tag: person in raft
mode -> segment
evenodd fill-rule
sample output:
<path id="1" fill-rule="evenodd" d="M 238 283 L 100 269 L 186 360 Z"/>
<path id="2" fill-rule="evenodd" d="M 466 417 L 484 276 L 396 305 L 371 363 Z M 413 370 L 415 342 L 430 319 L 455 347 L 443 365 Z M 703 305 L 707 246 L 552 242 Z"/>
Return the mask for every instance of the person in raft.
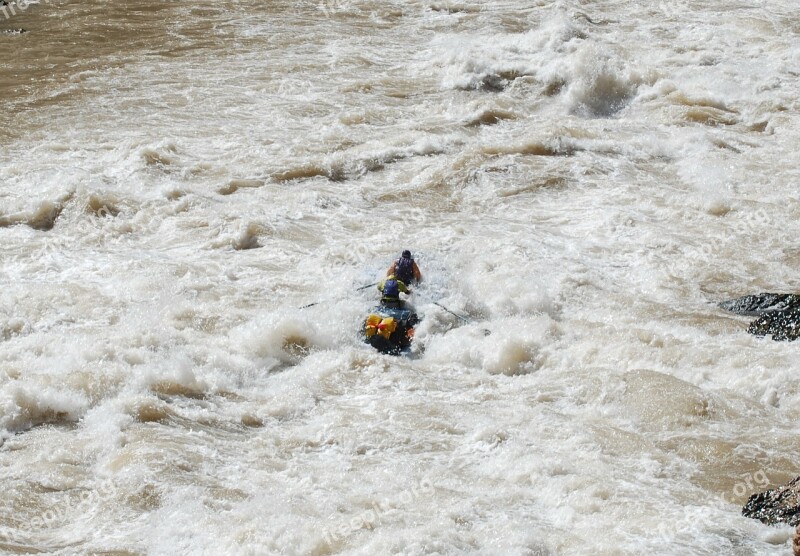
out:
<path id="1" fill-rule="evenodd" d="M 380 302 L 381 306 L 392 308 L 405 309 L 405 303 L 400 298 L 400 292 L 410 295 L 412 292 L 403 281 L 399 280 L 395 275 L 389 275 L 378 283 L 377 287 L 382 295 Z"/>
<path id="2" fill-rule="evenodd" d="M 421 282 L 422 276 L 420 271 L 409 250 L 404 250 L 400 258 L 393 262 L 387 271 L 387 277 L 393 276 L 405 285 L 412 283 L 412 279 L 416 283 Z"/>

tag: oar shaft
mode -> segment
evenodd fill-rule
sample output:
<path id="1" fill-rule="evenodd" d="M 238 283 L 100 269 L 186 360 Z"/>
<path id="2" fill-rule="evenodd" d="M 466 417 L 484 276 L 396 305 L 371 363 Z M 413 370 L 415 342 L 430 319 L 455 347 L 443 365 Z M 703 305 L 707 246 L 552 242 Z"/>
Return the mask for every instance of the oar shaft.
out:
<path id="1" fill-rule="evenodd" d="M 432 302 L 447 312 L 459 318 L 465 322 L 466 323 L 472 322 L 469 319 L 452 311 L 438 302 Z"/>
<path id="2" fill-rule="evenodd" d="M 325 302 L 330 300 L 322 300 L 315 302 L 299 307 L 299 309 L 303 309 L 318 305 Z M 356 288 L 355 291 L 360 291 L 377 285 L 379 283 L 377 282 L 369 284 Z"/>

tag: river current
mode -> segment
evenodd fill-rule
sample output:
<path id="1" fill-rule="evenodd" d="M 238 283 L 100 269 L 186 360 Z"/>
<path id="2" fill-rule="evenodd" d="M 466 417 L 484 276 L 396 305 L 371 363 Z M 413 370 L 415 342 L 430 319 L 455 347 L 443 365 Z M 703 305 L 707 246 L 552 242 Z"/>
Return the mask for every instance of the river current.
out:
<path id="1" fill-rule="evenodd" d="M 767 526 L 739 514 L 748 496 L 797 476 L 800 457 L 797 345 L 747 335 L 748 319 L 721 311 L 718 301 L 761 291 L 798 292 L 800 220 L 800 19 L 791 0 L 608 1 L 327 0 L 313 1 L 195 0 L 46 0 L 0 7 L 0 29 L 28 31 L 0 35 L 0 485 L 0 552 L 7 554 L 208 554 L 787 555 L 793 529 Z M 409 298 L 423 317 L 410 356 L 383 356 L 360 342 L 358 328 L 378 295 L 372 286 L 404 248 L 413 252 L 425 279 Z"/>

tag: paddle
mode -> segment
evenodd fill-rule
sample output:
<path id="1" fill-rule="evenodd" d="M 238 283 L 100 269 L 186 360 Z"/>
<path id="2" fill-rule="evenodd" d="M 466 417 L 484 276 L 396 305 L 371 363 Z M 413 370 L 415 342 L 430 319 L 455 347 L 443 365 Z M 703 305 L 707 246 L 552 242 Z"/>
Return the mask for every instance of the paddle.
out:
<path id="1" fill-rule="evenodd" d="M 439 307 L 448 313 L 456 317 L 462 321 L 466 324 L 470 324 L 474 322 L 474 319 L 469 318 L 455 312 L 451 310 L 437 301 L 435 301 L 431 298 L 423 294 L 422 297 L 426 297 L 431 303 Z M 487 329 L 483 329 L 484 336 L 487 336 L 491 334 L 491 331 Z"/>
<path id="2" fill-rule="evenodd" d="M 366 289 L 377 285 L 380 282 L 376 282 L 374 283 L 373 283 L 356 288 L 355 292 L 356 291 L 358 291 Z"/>
<path id="3" fill-rule="evenodd" d="M 456 313 L 439 303 L 434 301 L 433 304 L 436 305 L 444 310 L 460 319 L 466 323 L 470 323 L 473 321 L 472 320 L 465 317 Z"/>
<path id="4" fill-rule="evenodd" d="M 303 309 L 318 305 L 332 300 L 321 300 L 316 302 L 315 302 L 299 307 L 299 309 Z M 378 282 L 373 283 L 358 287 L 353 291 L 360 291 L 377 285 Z"/>
<path id="5" fill-rule="evenodd" d="M 450 314 L 462 320 L 465 324 L 469 324 L 475 321 L 463 316 L 456 313 L 439 303 L 435 301 L 431 302 L 441 308 Z M 484 328 L 482 329 L 484 336 L 487 336 L 491 334 L 491 330 Z"/>

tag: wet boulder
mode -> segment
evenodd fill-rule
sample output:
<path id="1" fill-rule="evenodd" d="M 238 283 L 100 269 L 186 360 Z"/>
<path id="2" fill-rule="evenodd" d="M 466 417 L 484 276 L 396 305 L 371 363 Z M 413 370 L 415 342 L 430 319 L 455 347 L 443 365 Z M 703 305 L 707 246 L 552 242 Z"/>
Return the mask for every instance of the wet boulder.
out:
<path id="1" fill-rule="evenodd" d="M 800 526 L 800 476 L 783 486 L 752 495 L 741 511 L 743 516 L 759 520 L 766 524 L 773 525 L 784 523 L 794 526 Z"/>
<path id="2" fill-rule="evenodd" d="M 747 316 L 761 316 L 771 312 L 784 310 L 796 306 L 800 306 L 800 295 L 790 294 L 766 293 L 759 293 L 761 294 L 748 295 L 719 303 L 719 306 L 724 309 L 737 314 Z"/>
<path id="3" fill-rule="evenodd" d="M 800 338 L 800 295 L 790 294 L 763 293 L 741 297 L 723 302 L 718 305 L 724 309 L 742 315 L 760 317 L 749 324 L 748 333 L 758 336 L 764 336 L 771 335 L 773 340 L 780 341 L 792 341 Z"/>
<path id="4" fill-rule="evenodd" d="M 748 332 L 757 336 L 762 336 L 771 335 L 773 340 L 780 341 L 784 340 L 789 341 L 793 341 L 800 337 L 800 306 L 796 306 L 791 308 L 766 314 L 760 317 L 751 323 L 748 328 Z"/>

